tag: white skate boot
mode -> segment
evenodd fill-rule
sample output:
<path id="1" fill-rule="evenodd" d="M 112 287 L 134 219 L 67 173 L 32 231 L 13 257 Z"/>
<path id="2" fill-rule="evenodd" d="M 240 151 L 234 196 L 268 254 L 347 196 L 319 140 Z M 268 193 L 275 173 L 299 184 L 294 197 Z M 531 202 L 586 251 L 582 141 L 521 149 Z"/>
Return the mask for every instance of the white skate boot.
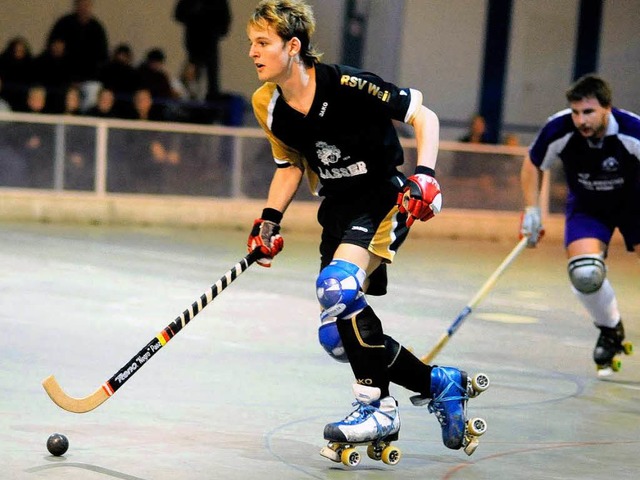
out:
<path id="1" fill-rule="evenodd" d="M 367 453 L 370 458 L 392 465 L 399 462 L 401 454 L 399 449 L 390 446 L 391 441 L 397 440 L 400 427 L 400 422 L 396 400 L 390 396 L 380 399 L 380 388 L 354 384 L 353 389 L 356 399 L 353 405 L 357 408 L 343 420 L 325 425 L 324 438 L 330 443 L 320 451 L 321 455 L 335 462 L 341 462 L 348 466 L 356 466 L 360 461 L 360 456 L 355 447 L 359 445 L 368 445 Z"/>

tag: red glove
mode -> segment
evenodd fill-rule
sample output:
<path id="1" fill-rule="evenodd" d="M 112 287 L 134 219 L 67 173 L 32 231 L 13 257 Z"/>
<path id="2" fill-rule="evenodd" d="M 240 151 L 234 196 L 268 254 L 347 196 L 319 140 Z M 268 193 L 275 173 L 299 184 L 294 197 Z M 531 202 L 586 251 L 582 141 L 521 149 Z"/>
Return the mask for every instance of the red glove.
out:
<path id="1" fill-rule="evenodd" d="M 409 228 L 416 219 L 423 221 L 429 220 L 436 214 L 440 212 L 442 207 L 442 197 L 439 184 L 434 177 L 434 173 L 433 169 L 422 166 L 417 166 L 415 174 L 408 178 L 402 191 L 398 193 L 398 198 L 397 202 L 400 213 L 404 213 L 408 214 L 406 223 Z"/>
<path id="2" fill-rule="evenodd" d="M 282 213 L 274 209 L 267 208 L 263 210 L 262 218 L 255 219 L 247 244 L 249 253 L 259 249 L 264 256 L 255 261 L 260 265 L 264 267 L 270 267 L 273 258 L 283 249 L 284 241 L 280 233 L 280 227 L 279 223 L 282 218 Z"/>

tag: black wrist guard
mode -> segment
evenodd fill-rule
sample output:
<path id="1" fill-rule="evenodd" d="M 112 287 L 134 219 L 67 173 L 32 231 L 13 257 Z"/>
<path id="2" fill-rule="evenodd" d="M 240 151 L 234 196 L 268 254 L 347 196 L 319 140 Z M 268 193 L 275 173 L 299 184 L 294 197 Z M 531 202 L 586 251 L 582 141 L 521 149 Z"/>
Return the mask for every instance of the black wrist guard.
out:
<path id="1" fill-rule="evenodd" d="M 283 213 L 275 209 L 271 208 L 264 208 L 261 217 L 264 220 L 270 221 L 275 223 L 278 224 L 280 223 L 283 217 Z"/>
<path id="2" fill-rule="evenodd" d="M 423 174 L 428 175 L 434 178 L 435 178 L 435 170 L 429 167 L 421 165 L 417 165 L 415 169 L 415 174 Z"/>

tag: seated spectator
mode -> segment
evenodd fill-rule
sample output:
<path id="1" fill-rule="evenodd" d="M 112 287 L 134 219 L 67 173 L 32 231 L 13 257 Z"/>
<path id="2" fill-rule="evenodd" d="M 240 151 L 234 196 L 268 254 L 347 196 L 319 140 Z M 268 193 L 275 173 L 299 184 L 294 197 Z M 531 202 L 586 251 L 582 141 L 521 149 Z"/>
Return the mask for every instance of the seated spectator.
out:
<path id="1" fill-rule="evenodd" d="M 51 188 L 53 184 L 53 162 L 54 154 L 53 129 L 51 125 L 32 123 L 22 123 L 16 126 L 15 133 L 20 150 L 20 155 L 24 158 L 30 186 L 36 188 Z M 26 104 L 26 113 L 45 113 L 47 93 L 44 87 L 40 85 L 35 85 L 28 89 Z"/>
<path id="2" fill-rule="evenodd" d="M 62 113 L 64 110 L 65 95 L 67 87 L 71 84 L 70 63 L 65 51 L 65 45 L 64 40 L 57 38 L 53 38 L 48 44 L 44 51 L 34 59 L 33 68 L 33 72 L 34 82 L 43 85 L 47 89 L 48 105 L 48 110 L 53 113 Z"/>
<path id="3" fill-rule="evenodd" d="M 82 102 L 81 93 L 80 89 L 76 85 L 72 85 L 67 88 L 65 95 L 64 109 L 63 113 L 67 115 L 77 115 L 81 114 L 81 106 Z"/>
<path id="4" fill-rule="evenodd" d="M 0 55 L 0 75 L 4 82 L 4 97 L 8 102 L 13 110 L 24 110 L 25 106 L 27 91 L 33 80 L 33 60 L 30 46 L 26 39 L 22 37 L 13 37 L 7 44 L 5 49 Z"/>
<path id="5" fill-rule="evenodd" d="M 27 96 L 25 106 L 22 110 L 27 113 L 46 113 L 47 93 L 46 88 L 41 85 L 34 85 L 29 88 L 27 92 Z"/>
<path id="6" fill-rule="evenodd" d="M 133 64 L 133 56 L 131 48 L 128 44 L 122 43 L 115 48 L 110 59 L 100 72 L 99 77 L 103 87 L 113 92 L 115 99 L 115 105 L 116 109 L 122 109 L 124 105 L 131 104 L 134 92 L 140 88 L 140 82 L 139 75 Z"/>
<path id="7" fill-rule="evenodd" d="M 180 81 L 185 90 L 181 94 L 181 98 L 185 100 L 197 101 L 201 102 L 205 100 L 206 92 L 206 86 L 200 77 L 196 66 L 192 63 L 187 62 L 183 68 L 180 77 Z"/>
<path id="8" fill-rule="evenodd" d="M 86 111 L 84 115 L 95 117 L 108 118 L 117 116 L 114 110 L 115 106 L 115 98 L 114 93 L 109 89 L 104 87 L 99 91 L 96 104 Z"/>
<path id="9" fill-rule="evenodd" d="M 154 102 L 151 92 L 147 89 L 139 89 L 134 95 L 132 105 L 130 109 L 121 116 L 124 118 L 137 120 L 164 121 L 164 110 L 162 106 Z"/>
<path id="10" fill-rule="evenodd" d="M 475 114 L 471 119 L 468 132 L 466 134 L 459 138 L 459 142 L 470 143 L 490 143 L 485 119 L 481 114 Z"/>
<path id="11" fill-rule="evenodd" d="M 145 59 L 138 68 L 141 87 L 149 90 L 155 102 L 161 102 L 179 98 L 179 94 L 174 90 L 170 76 L 166 71 L 165 62 L 165 55 L 162 49 L 156 48 L 150 50 L 147 54 Z"/>
<path id="12" fill-rule="evenodd" d="M 175 144 L 176 134 L 169 132 L 145 131 L 124 130 L 114 134 L 120 139 L 114 152 L 113 168 L 110 168 L 108 183 L 111 191 L 120 191 L 144 193 L 161 193 L 165 187 L 165 174 L 169 177 L 175 173 L 180 162 L 180 157 Z M 139 89 L 134 96 L 134 112 L 126 118 L 140 120 L 163 120 L 163 116 L 154 102 L 150 93 L 147 89 Z"/>

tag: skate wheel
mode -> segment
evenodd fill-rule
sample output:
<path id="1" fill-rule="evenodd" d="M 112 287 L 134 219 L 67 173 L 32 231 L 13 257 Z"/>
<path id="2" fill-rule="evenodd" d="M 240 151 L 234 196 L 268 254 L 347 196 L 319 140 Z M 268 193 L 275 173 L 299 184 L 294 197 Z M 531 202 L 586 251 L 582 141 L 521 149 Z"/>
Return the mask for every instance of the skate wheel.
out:
<path id="1" fill-rule="evenodd" d="M 488 389 L 490 385 L 490 379 L 485 373 L 480 373 L 473 376 L 471 380 L 473 390 L 478 394 Z"/>
<path id="2" fill-rule="evenodd" d="M 622 343 L 622 349 L 624 354 L 627 355 L 631 355 L 633 352 L 633 344 L 630 342 L 626 341 Z"/>
<path id="3" fill-rule="evenodd" d="M 487 424 L 485 420 L 481 418 L 471 418 L 467 423 L 467 428 L 470 435 L 477 436 L 481 436 L 486 432 L 487 428 Z"/>
<path id="4" fill-rule="evenodd" d="M 355 448 L 347 448 L 341 452 L 341 461 L 344 465 L 353 467 L 357 466 L 360 462 L 361 457 Z"/>
<path id="5" fill-rule="evenodd" d="M 372 444 L 367 447 L 367 453 L 368 457 L 376 461 L 378 461 L 382 458 L 380 449 L 378 449 Z"/>
<path id="6" fill-rule="evenodd" d="M 479 444 L 479 442 L 478 438 L 474 437 L 473 438 L 472 437 L 464 448 L 464 452 L 469 456 L 473 454 L 477 448 Z"/>
<path id="7" fill-rule="evenodd" d="M 612 368 L 613 372 L 617 372 L 621 370 L 622 367 L 622 363 L 620 359 L 616 357 L 614 357 L 611 362 L 611 370 Z"/>
<path id="8" fill-rule="evenodd" d="M 401 457 L 401 452 L 398 448 L 390 446 L 386 446 L 383 450 L 381 454 L 381 458 L 384 463 L 390 465 L 396 465 L 400 461 Z"/>

